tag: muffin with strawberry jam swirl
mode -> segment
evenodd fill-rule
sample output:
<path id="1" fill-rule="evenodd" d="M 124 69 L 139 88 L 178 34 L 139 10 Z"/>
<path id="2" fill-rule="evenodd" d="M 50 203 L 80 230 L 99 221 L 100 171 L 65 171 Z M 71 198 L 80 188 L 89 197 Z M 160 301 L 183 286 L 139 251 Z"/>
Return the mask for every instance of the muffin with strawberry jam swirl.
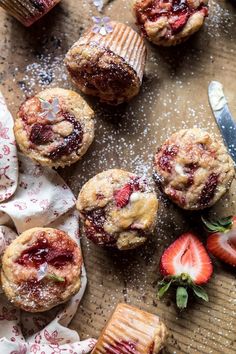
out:
<path id="1" fill-rule="evenodd" d="M 133 0 L 133 8 L 137 23 L 145 36 L 152 42 L 157 45 L 168 46 L 179 44 L 189 38 L 194 33 L 198 31 L 202 26 L 205 18 L 208 14 L 208 0 Z"/>
<path id="2" fill-rule="evenodd" d="M 154 165 L 157 182 L 161 190 L 175 203 L 180 207 L 184 209 L 193 210 L 203 209 L 211 206 L 216 203 L 229 188 L 235 175 L 234 166 L 233 161 L 222 142 L 218 140 L 206 131 L 198 128 L 181 130 L 175 133 L 168 139 L 164 143 L 157 151 L 155 157 Z"/>
<path id="3" fill-rule="evenodd" d="M 77 207 L 80 213 L 83 223 L 85 235 L 97 245 L 106 246 L 111 246 L 123 250 L 135 248 L 144 243 L 152 232 L 155 225 L 158 207 L 158 201 L 156 195 L 149 187 L 145 179 L 129 172 L 117 169 L 111 169 L 98 174 L 87 182 L 82 188 L 79 194 L 77 202 Z"/>
<path id="4" fill-rule="evenodd" d="M 25 101 L 20 107 L 15 122 L 14 129 L 16 140 L 22 152 L 40 164 L 52 167 L 63 167 L 77 162 L 86 152 L 93 140 L 94 136 L 94 124 L 93 119 L 94 113 L 81 96 L 72 91 L 59 88 L 48 89 Z"/>
<path id="5" fill-rule="evenodd" d="M 16 306 L 28 312 L 42 312 L 48 310 L 57 305 L 66 301 L 80 289 L 81 283 L 81 276 L 82 258 L 80 249 L 74 240 L 73 240 L 64 232 L 60 230 L 49 228 L 33 228 L 23 233 L 8 246 L 5 251 L 2 260 L 2 268 L 1 273 L 2 287 L 9 300 Z"/>

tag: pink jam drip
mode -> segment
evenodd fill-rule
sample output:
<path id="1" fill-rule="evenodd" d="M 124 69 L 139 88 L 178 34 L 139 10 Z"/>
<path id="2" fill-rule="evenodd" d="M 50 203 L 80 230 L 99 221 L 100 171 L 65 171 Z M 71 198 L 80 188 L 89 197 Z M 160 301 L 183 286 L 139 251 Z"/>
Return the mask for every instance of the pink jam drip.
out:
<path id="1" fill-rule="evenodd" d="M 28 267 L 33 267 L 38 268 L 42 263 L 47 263 L 57 268 L 62 267 L 68 263 L 73 261 L 73 253 L 68 250 L 64 250 L 53 248 L 50 244 L 47 239 L 43 238 L 39 238 L 36 243 L 35 243 L 30 247 L 23 251 L 20 256 L 16 261 L 20 265 Z"/>
<path id="2" fill-rule="evenodd" d="M 73 131 L 69 136 L 65 137 L 63 141 L 60 145 L 50 152 L 49 156 L 52 160 L 56 160 L 60 158 L 61 156 L 70 154 L 77 151 L 81 146 L 83 138 L 83 131 L 81 125 L 78 120 L 76 120 L 74 116 L 69 113 L 65 112 L 67 113 L 63 113 L 63 115 L 66 121 L 70 122 L 73 126 Z"/>
<path id="3" fill-rule="evenodd" d="M 51 126 L 49 125 L 38 124 L 34 124 L 32 127 L 29 138 L 32 143 L 36 145 L 39 145 L 48 144 L 48 143 L 53 141 L 53 136 L 54 134 Z"/>

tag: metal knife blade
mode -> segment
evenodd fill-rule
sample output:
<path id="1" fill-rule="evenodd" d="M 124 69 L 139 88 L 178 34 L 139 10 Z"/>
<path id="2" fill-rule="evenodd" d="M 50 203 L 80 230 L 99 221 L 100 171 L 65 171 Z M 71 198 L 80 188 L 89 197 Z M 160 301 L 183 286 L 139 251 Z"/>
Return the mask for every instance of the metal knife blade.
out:
<path id="1" fill-rule="evenodd" d="M 223 86 L 220 82 L 216 81 L 212 81 L 209 85 L 208 90 L 209 101 L 215 118 L 224 140 L 226 146 L 230 154 L 234 161 L 236 166 L 236 123 L 231 114 L 229 110 L 225 96 L 223 90 Z"/>

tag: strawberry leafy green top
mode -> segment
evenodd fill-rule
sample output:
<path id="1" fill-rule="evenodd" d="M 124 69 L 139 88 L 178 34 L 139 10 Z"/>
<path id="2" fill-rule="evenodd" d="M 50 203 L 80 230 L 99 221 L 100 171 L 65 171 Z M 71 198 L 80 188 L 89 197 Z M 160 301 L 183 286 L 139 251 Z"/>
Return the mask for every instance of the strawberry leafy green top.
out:
<path id="1" fill-rule="evenodd" d="M 176 304 L 179 309 L 183 309 L 187 307 L 188 299 L 188 289 L 191 289 L 194 295 L 208 302 L 208 296 L 205 290 L 200 286 L 208 282 L 213 272 L 212 262 L 204 246 L 197 236 L 190 232 L 188 232 L 183 234 L 170 245 L 164 252 L 161 257 L 160 264 L 160 271 L 164 278 L 159 284 L 158 298 L 161 298 L 169 289 L 173 284 L 176 288 Z"/>
<path id="2" fill-rule="evenodd" d="M 233 224 L 233 217 L 231 216 L 227 216 L 229 217 L 225 217 L 218 220 L 206 219 L 202 217 L 201 216 L 202 221 L 208 232 L 212 233 L 219 232 L 223 233 L 228 231 L 232 228 Z"/>
<path id="3" fill-rule="evenodd" d="M 183 273 L 179 276 L 170 276 L 166 277 L 161 281 L 159 283 L 158 297 L 159 299 L 163 297 L 164 295 L 169 289 L 172 284 L 177 286 L 176 295 L 176 301 L 177 307 L 181 310 L 187 307 L 188 299 L 188 293 L 187 289 L 191 288 L 194 294 L 194 295 L 203 300 L 208 302 L 209 300 L 208 296 L 206 292 L 203 287 L 200 286 L 195 284 L 194 283 L 188 275 Z"/>

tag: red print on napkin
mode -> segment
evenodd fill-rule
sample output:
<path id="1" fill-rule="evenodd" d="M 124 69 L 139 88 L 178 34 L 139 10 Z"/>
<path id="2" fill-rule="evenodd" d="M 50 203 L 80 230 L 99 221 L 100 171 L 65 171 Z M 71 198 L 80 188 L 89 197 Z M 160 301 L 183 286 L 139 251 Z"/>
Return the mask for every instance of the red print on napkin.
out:
<path id="1" fill-rule="evenodd" d="M 6 106 L 4 99 L 0 93 L 0 257 L 8 245 L 20 233 L 33 227 L 46 226 L 57 228 L 66 232 L 80 245 L 78 215 L 75 210 L 75 199 L 70 189 L 56 171 L 36 164 L 22 154 L 17 154 L 13 130 L 13 119 Z M 45 313 L 32 314 L 21 311 L 8 302 L 4 294 L 0 292 L 0 352 L 6 354 L 58 354 L 62 353 L 75 354 L 86 354 L 92 350 L 96 342 L 93 338 L 81 341 L 77 332 L 67 328 L 75 313 L 85 290 L 87 281 L 85 269 L 83 265 L 80 291 L 65 305 L 59 309 L 53 309 Z"/>

